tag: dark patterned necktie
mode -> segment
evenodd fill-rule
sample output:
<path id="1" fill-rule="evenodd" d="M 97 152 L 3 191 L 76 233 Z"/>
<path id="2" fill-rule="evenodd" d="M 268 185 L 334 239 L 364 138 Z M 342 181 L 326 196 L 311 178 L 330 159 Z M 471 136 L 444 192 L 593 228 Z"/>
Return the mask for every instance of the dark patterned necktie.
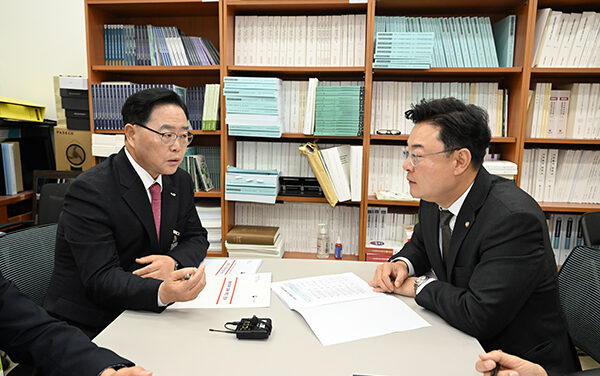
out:
<path id="1" fill-rule="evenodd" d="M 446 210 L 440 210 L 440 222 L 442 238 L 442 254 L 445 261 L 449 250 L 452 231 L 449 224 L 451 219 L 453 215 L 450 211 Z"/>

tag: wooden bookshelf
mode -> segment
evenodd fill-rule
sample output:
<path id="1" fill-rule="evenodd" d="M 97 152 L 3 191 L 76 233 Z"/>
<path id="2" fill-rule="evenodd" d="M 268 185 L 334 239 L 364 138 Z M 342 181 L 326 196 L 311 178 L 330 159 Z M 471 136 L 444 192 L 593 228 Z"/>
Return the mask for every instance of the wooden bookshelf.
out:
<path id="1" fill-rule="evenodd" d="M 365 260 L 364 247 L 366 243 L 367 213 L 369 206 L 383 206 L 414 213 L 419 205 L 419 201 L 378 200 L 368 193 L 369 181 L 369 162 L 371 145 L 406 145 L 408 135 L 388 135 L 370 134 L 374 81 L 475 82 L 498 82 L 500 88 L 509 90 L 507 136 L 491 139 L 491 151 L 502 154 L 502 158 L 517 163 L 521 174 L 523 151 L 526 147 L 547 147 L 597 149 L 600 145 L 600 140 L 526 138 L 527 103 L 528 91 L 538 82 L 572 83 L 577 82 L 599 82 L 600 68 L 531 68 L 537 9 L 546 7 L 566 11 L 598 10 L 598 0 L 499 0 L 492 2 L 469 0 L 453 0 L 450 5 L 447 0 L 367 0 L 353 4 L 345 0 L 222 0 L 218 2 L 204 2 L 200 0 L 85 0 L 88 55 L 88 76 L 90 85 L 104 81 L 130 81 L 142 83 L 171 83 L 183 86 L 194 86 L 219 82 L 223 88 L 223 78 L 230 75 L 277 77 L 288 80 L 303 80 L 314 77 L 324 80 L 344 80 L 365 81 L 364 135 L 356 137 L 320 137 L 298 133 L 284 133 L 280 139 L 229 137 L 225 120 L 225 100 L 221 95 L 221 129 L 217 131 L 194 131 L 194 145 L 220 145 L 221 151 L 221 190 L 195 193 L 197 200 L 217 200 L 221 202 L 223 236 L 235 223 L 235 203 L 226 201 L 224 193 L 226 166 L 236 163 L 236 140 L 259 140 L 263 142 L 305 142 L 317 139 L 321 142 L 363 145 L 362 184 L 362 200 L 348 205 L 358 205 L 360 213 L 359 252 L 358 260 Z M 517 15 L 514 66 L 509 68 L 433 68 L 425 70 L 403 69 L 372 69 L 375 16 L 488 16 L 494 22 L 510 14 Z M 338 67 L 272 66 L 238 65 L 234 64 L 235 42 L 235 15 L 339 15 L 344 14 L 365 14 L 366 18 L 365 66 Z M 108 23 L 170 25 L 177 26 L 188 35 L 198 35 L 210 39 L 220 52 L 221 64 L 216 66 L 179 66 L 175 67 L 131 66 L 106 66 L 104 60 L 102 25 Z M 579 213 L 600 209 L 600 205 L 541 202 L 541 206 L 546 212 Z M 278 196 L 277 202 L 327 203 L 325 198 Z M 287 252 L 284 257 L 311 258 L 316 256 L 299 252 Z M 98 133 L 123 133 L 123 131 L 91 130 Z M 226 256 L 223 240 L 223 253 L 210 253 L 211 256 Z"/>

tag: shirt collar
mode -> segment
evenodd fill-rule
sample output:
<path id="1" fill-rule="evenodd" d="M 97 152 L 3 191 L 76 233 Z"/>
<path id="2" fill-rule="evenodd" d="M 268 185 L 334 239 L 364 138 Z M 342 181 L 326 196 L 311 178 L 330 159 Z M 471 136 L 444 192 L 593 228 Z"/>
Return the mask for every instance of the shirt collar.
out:
<path id="1" fill-rule="evenodd" d="M 474 181 L 463 194 L 448 208 L 446 209 L 439 206 L 440 211 L 441 210 L 447 210 L 451 212 L 454 216 L 457 216 L 464 202 L 474 183 Z"/>
<path id="2" fill-rule="evenodd" d="M 162 192 L 162 175 L 159 175 L 156 180 L 152 178 L 152 176 L 142 167 L 136 162 L 129 152 L 125 146 L 125 153 L 129 161 L 140 178 L 142 182 L 145 189 L 148 190 L 152 184 L 157 183 L 160 185 Z"/>

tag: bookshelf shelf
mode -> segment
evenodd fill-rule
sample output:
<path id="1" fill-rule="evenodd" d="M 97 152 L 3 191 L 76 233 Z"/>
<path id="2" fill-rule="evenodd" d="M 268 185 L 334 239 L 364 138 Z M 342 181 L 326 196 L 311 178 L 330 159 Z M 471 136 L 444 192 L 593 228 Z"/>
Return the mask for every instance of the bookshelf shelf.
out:
<path id="1" fill-rule="evenodd" d="M 383 140 L 388 141 L 401 142 L 405 143 L 408 139 L 408 135 L 387 135 L 371 134 L 370 137 L 371 141 L 378 140 L 376 141 Z M 491 143 L 508 143 L 506 144 L 516 143 L 517 139 L 514 137 L 495 137 L 491 139 Z"/>
<path id="2" fill-rule="evenodd" d="M 91 70 L 98 72 L 123 73 L 123 74 L 150 73 L 155 73 L 169 75 L 176 75 L 181 73 L 200 72 L 209 72 L 218 74 L 220 71 L 220 66 L 210 65 L 172 66 L 117 66 L 97 65 L 93 65 Z"/>
<path id="3" fill-rule="evenodd" d="M 450 76 L 455 77 L 459 76 L 470 77 L 474 77 L 477 81 L 481 80 L 480 76 L 493 77 L 497 77 L 509 75 L 518 75 L 524 70 L 520 67 L 511 67 L 509 68 L 433 68 L 421 70 L 411 69 L 380 69 L 382 68 L 373 69 L 373 77 L 378 78 L 381 76 L 387 77 L 392 76 L 400 77 L 405 76 L 413 78 L 416 76 Z"/>
<path id="4" fill-rule="evenodd" d="M 105 129 L 98 129 L 93 131 L 95 132 L 93 133 L 104 134 L 124 134 L 124 130 L 120 129 L 111 130 Z"/>
<path id="5" fill-rule="evenodd" d="M 524 142 L 527 144 L 557 144 L 580 145 L 600 145 L 600 139 L 562 139 L 540 138 L 526 138 Z"/>
<path id="6" fill-rule="evenodd" d="M 300 133 L 283 133 L 281 137 L 283 139 L 289 139 L 308 140 L 308 141 L 316 139 L 323 140 L 362 140 L 362 136 L 321 136 L 307 135 Z"/>
<path id="7" fill-rule="evenodd" d="M 314 197 L 292 196 L 284 196 L 278 195 L 276 199 L 279 202 L 296 202 L 319 203 L 327 203 L 326 197 Z M 359 205 L 361 202 L 349 201 L 339 202 L 337 205 Z"/>
<path id="8" fill-rule="evenodd" d="M 591 77 L 600 78 L 600 68 L 532 68 L 531 71 L 532 77 L 538 79 L 544 78 L 545 79 L 568 78 L 572 79 L 589 78 Z"/>
<path id="9" fill-rule="evenodd" d="M 194 197 L 197 198 L 220 198 L 222 194 L 221 190 L 210 190 L 212 191 L 204 192 L 194 192 Z"/>
<path id="10" fill-rule="evenodd" d="M 363 67 L 332 67 L 328 66 L 318 67 L 307 67 L 285 66 L 247 66 L 231 65 L 227 68 L 229 72 L 234 74 L 255 73 L 269 73 L 270 75 L 275 74 L 281 77 L 292 76 L 301 76 L 306 77 L 311 76 L 342 77 L 350 77 L 354 79 L 363 79 L 365 68 Z"/>
<path id="11" fill-rule="evenodd" d="M 561 202 L 538 202 L 544 211 L 549 212 L 562 212 L 583 213 L 593 211 L 600 211 L 600 204 L 569 203 Z"/>
<path id="12" fill-rule="evenodd" d="M 222 132 L 220 130 L 212 131 L 194 130 L 190 130 L 190 134 L 191 133 L 196 136 L 220 136 Z"/>
<path id="13" fill-rule="evenodd" d="M 311 10 L 317 10 L 330 12 L 343 11 L 366 11 L 368 5 L 368 1 L 360 2 L 356 2 L 352 3 L 347 0 L 310 0 L 306 1 L 298 0 L 272 1 L 264 0 L 229 0 L 226 5 L 230 11 L 259 11 L 263 12 L 278 11 L 289 11 L 298 14 L 304 11 Z"/>
<path id="14" fill-rule="evenodd" d="M 397 206 L 418 207 L 421 201 L 418 200 L 381 200 L 377 199 L 374 195 L 368 195 L 368 205 L 385 206 Z"/>

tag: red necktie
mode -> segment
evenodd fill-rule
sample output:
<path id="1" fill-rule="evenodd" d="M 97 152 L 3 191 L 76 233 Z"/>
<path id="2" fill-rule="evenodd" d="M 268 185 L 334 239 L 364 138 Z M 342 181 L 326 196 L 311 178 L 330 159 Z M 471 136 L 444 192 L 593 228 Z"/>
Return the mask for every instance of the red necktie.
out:
<path id="1" fill-rule="evenodd" d="M 153 183 L 149 188 L 151 196 L 151 201 L 152 199 L 151 205 L 154 218 L 157 235 L 157 239 L 159 239 L 160 231 L 161 209 L 161 186 L 157 183 Z"/>

